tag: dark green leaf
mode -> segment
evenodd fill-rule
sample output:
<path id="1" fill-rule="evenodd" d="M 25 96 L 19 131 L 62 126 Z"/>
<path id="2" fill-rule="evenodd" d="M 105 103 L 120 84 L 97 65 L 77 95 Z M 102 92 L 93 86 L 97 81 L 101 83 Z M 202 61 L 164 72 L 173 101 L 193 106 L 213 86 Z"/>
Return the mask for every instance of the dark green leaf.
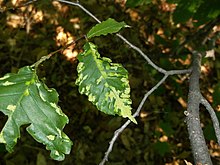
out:
<path id="1" fill-rule="evenodd" d="M 64 134 L 62 130 L 68 122 L 68 118 L 61 110 L 57 105 L 58 101 L 58 96 L 57 92 L 53 89 L 48 89 L 47 86 L 39 81 L 37 76 L 35 70 L 28 66 L 20 69 L 18 73 L 16 74 L 11 73 L 6 75 L 0 79 L 0 110 L 9 117 L 3 128 L 0 134 L 0 142 L 6 144 L 6 148 L 9 152 L 13 152 L 13 148 L 16 144 L 17 140 L 20 136 L 20 126 L 28 124 L 30 125 L 26 128 L 30 135 L 37 141 L 46 145 L 46 149 L 51 150 L 51 157 L 56 160 L 62 160 L 65 158 L 65 154 L 69 154 L 71 149 L 72 143 L 70 139 Z"/>
<path id="2" fill-rule="evenodd" d="M 183 23 L 189 20 L 193 15 L 195 13 L 201 2 L 200 0 L 194 0 L 190 1 L 182 0 L 178 3 L 178 5 L 173 14 L 173 19 L 175 23 Z"/>
<path id="3" fill-rule="evenodd" d="M 112 33 L 116 33 L 122 28 L 128 26 L 123 22 L 118 22 L 111 18 L 107 19 L 107 20 L 100 23 L 96 25 L 88 32 L 87 37 L 90 38 L 97 36 L 110 34 Z"/>
<path id="4" fill-rule="evenodd" d="M 154 149 L 159 155 L 163 156 L 167 153 L 170 152 L 170 147 L 168 143 L 166 142 L 156 142 L 153 147 L 154 147 Z"/>
<path id="5" fill-rule="evenodd" d="M 152 0 L 127 0 L 126 2 L 126 6 L 129 7 L 134 8 L 132 7 L 136 7 L 142 5 L 151 3 Z"/>
<path id="6" fill-rule="evenodd" d="M 219 105 L 220 103 L 220 84 L 217 84 L 214 88 L 213 97 L 213 101 L 214 105 Z"/>

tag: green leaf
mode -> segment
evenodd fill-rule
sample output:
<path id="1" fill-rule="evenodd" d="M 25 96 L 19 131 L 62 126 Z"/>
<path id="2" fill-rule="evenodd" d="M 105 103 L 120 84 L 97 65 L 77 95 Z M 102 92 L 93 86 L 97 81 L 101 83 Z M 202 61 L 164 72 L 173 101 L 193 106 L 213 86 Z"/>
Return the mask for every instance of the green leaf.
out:
<path id="1" fill-rule="evenodd" d="M 176 24 L 179 23 L 183 23 L 189 20 L 193 15 L 195 13 L 201 2 L 201 0 L 191 0 L 193 1 L 180 0 L 180 1 L 177 6 L 173 14 L 173 19 Z"/>
<path id="2" fill-rule="evenodd" d="M 154 150 L 160 155 L 163 157 L 165 154 L 170 152 L 170 147 L 168 143 L 166 142 L 158 142 L 160 141 L 156 142 L 153 146 Z"/>
<path id="3" fill-rule="evenodd" d="M 4 77 L 0 78 L 0 109 L 4 114 L 8 116 L 8 119 L 0 133 L 0 143 L 5 143 L 7 151 L 12 152 L 13 148 L 16 144 L 17 140 L 20 136 L 20 127 L 27 124 L 29 125 L 26 129 L 31 136 L 37 141 L 46 145 L 46 149 L 51 150 L 51 157 L 56 160 L 62 160 L 65 158 L 65 154 L 69 154 L 72 146 L 72 142 L 62 130 L 68 122 L 68 118 L 60 109 L 57 104 L 58 100 L 58 96 L 57 92 L 53 89 L 48 89 L 46 85 L 40 82 L 36 74 L 35 70 L 28 66 L 27 66 L 20 69 L 17 74 L 11 73 L 5 75 Z"/>
<path id="4" fill-rule="evenodd" d="M 131 114 L 131 105 L 130 92 L 130 88 L 128 80 L 128 75 L 127 71 L 122 65 L 118 64 L 112 63 L 110 59 L 105 57 L 101 58 L 97 50 L 96 46 L 92 43 L 89 42 L 84 45 L 84 52 L 78 55 L 79 64 L 77 68 L 78 73 L 78 77 L 76 83 L 79 87 L 79 92 L 88 96 L 88 100 L 95 104 L 99 110 L 107 114 L 113 115 L 117 114 L 123 117 L 127 117 L 136 124 L 135 118 Z"/>
<path id="5" fill-rule="evenodd" d="M 220 1 L 218 0 L 214 0 L 210 1 L 205 1 L 202 3 L 193 17 L 195 20 L 199 20 L 195 23 L 198 27 L 199 26 L 215 18 L 219 15 L 220 15 L 220 9 L 219 11 Z"/>
<path id="6" fill-rule="evenodd" d="M 133 8 L 139 6 L 151 3 L 152 0 L 127 0 L 126 2 L 126 6 L 129 7 Z"/>
<path id="7" fill-rule="evenodd" d="M 107 20 L 100 23 L 96 25 L 88 32 L 87 37 L 87 38 L 91 38 L 97 36 L 110 34 L 108 33 L 116 33 L 122 28 L 127 26 L 129 25 L 127 25 L 123 22 L 118 22 L 111 18 L 107 19 Z"/>
<path id="8" fill-rule="evenodd" d="M 213 98 L 213 104 L 216 106 L 220 104 L 220 83 L 219 83 L 214 87 Z"/>

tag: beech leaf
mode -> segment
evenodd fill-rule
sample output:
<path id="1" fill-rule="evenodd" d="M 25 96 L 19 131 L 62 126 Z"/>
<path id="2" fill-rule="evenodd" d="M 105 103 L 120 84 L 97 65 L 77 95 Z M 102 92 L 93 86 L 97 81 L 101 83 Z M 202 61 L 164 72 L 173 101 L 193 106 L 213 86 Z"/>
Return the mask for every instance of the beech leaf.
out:
<path id="1" fill-rule="evenodd" d="M 107 114 L 113 115 L 117 114 L 125 118 L 128 117 L 132 122 L 137 123 L 135 119 L 131 114 L 131 109 L 130 88 L 128 80 L 128 73 L 126 69 L 120 64 L 112 63 L 110 59 L 105 57 L 101 58 L 97 50 L 96 45 L 90 42 L 89 42 L 84 45 L 84 52 L 78 55 L 79 63 L 77 69 L 78 73 L 78 77 L 76 83 L 79 87 L 79 92 L 88 96 L 88 100 L 92 102 L 99 110 Z"/>
<path id="2" fill-rule="evenodd" d="M 124 23 L 126 22 L 118 22 L 111 18 L 107 19 L 107 20 L 100 23 L 96 25 L 88 32 L 87 37 L 87 38 L 91 38 L 96 36 L 105 35 L 113 33 L 117 33 L 120 29 L 124 27 L 128 27 L 129 26 Z"/>
<path id="3" fill-rule="evenodd" d="M 64 160 L 65 154 L 69 154 L 71 149 L 72 143 L 65 133 L 62 131 L 64 127 L 68 122 L 68 117 L 63 113 L 58 105 L 58 96 L 57 92 L 53 89 L 49 89 L 46 85 L 39 81 L 35 70 L 29 66 L 19 69 L 18 73 L 10 73 L 0 78 L 0 109 L 8 118 L 3 128 L 0 133 L 0 143 L 6 143 L 6 148 L 9 152 L 13 152 L 13 148 L 16 144 L 17 140 L 20 136 L 20 127 L 23 125 L 28 125 L 26 129 L 31 136 L 37 141 L 46 145 L 46 149 L 51 151 L 51 157 L 56 160 Z"/>

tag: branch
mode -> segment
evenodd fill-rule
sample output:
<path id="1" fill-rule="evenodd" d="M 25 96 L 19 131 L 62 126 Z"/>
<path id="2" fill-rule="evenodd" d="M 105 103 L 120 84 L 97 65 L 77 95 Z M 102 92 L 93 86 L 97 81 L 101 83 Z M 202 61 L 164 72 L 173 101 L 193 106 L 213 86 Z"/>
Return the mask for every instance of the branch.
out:
<path id="1" fill-rule="evenodd" d="M 36 62 L 32 65 L 31 66 L 31 67 L 35 67 L 36 68 L 43 62 L 49 59 L 50 59 L 50 57 L 59 52 L 62 52 L 70 46 L 77 43 L 78 41 L 86 37 L 84 36 L 83 36 L 79 38 L 66 45 L 63 47 L 62 47 L 59 49 L 52 52 L 47 55 L 43 56 Z"/>
<path id="2" fill-rule="evenodd" d="M 191 72 L 191 69 L 187 69 L 185 70 L 175 70 L 167 71 L 162 79 L 149 91 L 145 94 L 136 111 L 133 116 L 134 117 L 140 116 L 139 115 L 141 110 L 143 106 L 146 101 L 147 98 L 166 80 L 169 75 L 179 74 L 183 74 Z M 113 148 L 113 146 L 115 142 L 118 137 L 123 131 L 131 122 L 130 120 L 127 120 L 121 127 L 114 132 L 114 136 L 113 137 L 109 143 L 109 145 L 108 149 L 105 153 L 105 155 L 103 159 L 99 165 L 104 165 L 107 160 L 108 162 L 108 157 L 111 152 Z"/>
<path id="3" fill-rule="evenodd" d="M 220 145 L 220 130 L 219 123 L 218 119 L 214 110 L 208 101 L 202 96 L 201 97 L 201 104 L 203 104 L 209 113 L 211 117 L 211 119 L 213 123 L 213 125 L 217 139 L 218 144 Z"/>
<path id="4" fill-rule="evenodd" d="M 103 159 L 99 165 L 104 165 L 107 160 L 108 162 L 108 157 L 111 152 L 113 148 L 113 146 L 115 142 L 118 137 L 123 131 L 131 122 L 130 120 L 127 120 L 121 127 L 114 132 L 114 135 L 109 144 L 108 150 L 107 150 Z M 169 75 L 165 75 L 152 89 L 151 87 L 151 90 L 146 93 L 142 100 L 133 116 L 134 117 L 140 116 L 139 115 L 139 114 L 145 102 L 149 95 L 150 95 L 165 81 L 168 76 Z"/>
<path id="5" fill-rule="evenodd" d="M 135 117 L 139 116 L 139 114 L 147 98 L 166 80 L 168 76 L 176 74 L 183 74 L 190 73 L 191 71 L 191 69 L 179 70 L 173 70 L 167 71 L 164 69 L 156 65 L 141 49 L 131 43 L 125 38 L 121 35 L 119 34 L 115 34 L 133 49 L 139 53 L 148 63 L 150 65 L 159 72 L 164 74 L 164 77 L 149 91 L 145 94 L 135 113 L 134 112 L 133 117 Z M 115 142 L 118 137 L 123 131 L 131 122 L 130 120 L 127 120 L 121 127 L 114 132 L 114 135 L 109 143 L 109 145 L 108 149 L 105 153 L 105 155 L 103 159 L 100 163 L 99 165 L 104 165 L 107 160 L 108 162 L 108 157 L 112 150 Z M 70 4 L 69 5 L 77 6 L 99 23 L 101 23 L 102 22 L 89 11 L 80 4 L 78 3 L 80 2 L 72 2 L 64 0 L 55 0 L 62 3 Z"/>
<path id="6" fill-rule="evenodd" d="M 136 46 L 132 44 L 125 38 L 121 35 L 120 34 L 116 34 L 117 36 L 127 44 L 133 49 L 139 53 L 148 63 L 149 64 L 158 71 L 158 72 L 163 73 L 165 74 L 166 72 L 167 71 L 163 69 L 158 66 L 150 60 L 148 56 L 144 53 Z M 101 21 L 89 11 L 85 8 L 78 2 L 72 2 L 64 0 L 56 0 L 56 1 L 64 3 L 75 6 L 78 6 L 80 8 L 86 13 L 99 23 L 101 23 Z"/>
<path id="7" fill-rule="evenodd" d="M 212 165 L 211 159 L 208 150 L 202 130 L 200 121 L 199 112 L 199 107 L 201 99 L 201 95 L 199 85 L 199 81 L 201 70 L 200 72 L 201 63 L 201 59 L 202 55 L 201 54 L 197 52 L 193 52 L 193 56 L 192 73 L 190 77 L 189 84 L 189 89 L 188 102 L 187 111 L 184 112 L 186 116 L 186 120 L 187 128 L 189 133 L 189 137 L 193 153 L 194 160 L 195 164 L 205 164 Z"/>
<path id="8" fill-rule="evenodd" d="M 207 39 L 208 34 L 212 31 L 213 27 L 219 24 L 220 24 L 220 15 L 218 16 L 213 20 L 206 24 L 203 28 L 199 29 L 196 33 L 194 33 L 188 38 L 183 41 L 178 47 L 174 49 L 173 53 L 172 54 L 171 52 L 172 56 L 179 53 L 185 46 L 187 44 L 194 41 L 198 41 L 198 38 L 200 38 L 199 41 L 202 41 L 202 44 L 206 44 L 205 43 Z"/>
<path id="9" fill-rule="evenodd" d="M 0 8 L 0 12 L 4 12 L 10 10 L 15 10 L 19 8 L 27 6 L 35 2 L 37 2 L 37 0 L 31 0 L 29 1 L 24 3 L 18 6 L 14 7 L 4 8 L 5 9 L 1 8 L 1 5 Z"/>

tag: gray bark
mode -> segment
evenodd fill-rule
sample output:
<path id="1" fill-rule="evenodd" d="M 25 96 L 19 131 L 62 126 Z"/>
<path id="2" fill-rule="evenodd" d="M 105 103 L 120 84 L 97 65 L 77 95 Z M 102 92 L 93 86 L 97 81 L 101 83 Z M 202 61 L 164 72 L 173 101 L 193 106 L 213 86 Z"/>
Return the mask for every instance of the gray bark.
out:
<path id="1" fill-rule="evenodd" d="M 193 59 L 192 72 L 190 77 L 189 86 L 188 105 L 186 113 L 185 111 L 186 118 L 186 122 L 188 131 L 194 159 L 195 164 L 199 164 L 206 165 L 204 164 L 211 165 L 212 165 L 212 163 L 208 149 L 205 140 L 201 126 L 199 114 L 199 108 L 201 97 L 201 95 L 199 85 L 200 72 L 201 62 L 201 54 L 194 52 L 193 55 Z"/>

